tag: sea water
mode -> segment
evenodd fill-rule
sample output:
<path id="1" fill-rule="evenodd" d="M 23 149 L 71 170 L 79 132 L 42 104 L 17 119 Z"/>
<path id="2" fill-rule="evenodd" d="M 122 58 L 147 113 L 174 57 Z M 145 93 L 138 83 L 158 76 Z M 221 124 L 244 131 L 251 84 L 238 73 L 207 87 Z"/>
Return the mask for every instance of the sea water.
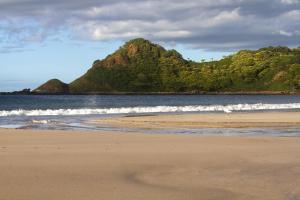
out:
<path id="1" fill-rule="evenodd" d="M 123 129 L 116 127 L 111 127 L 104 125 L 87 123 L 91 120 L 100 118 L 122 116 L 126 115 L 165 114 L 195 113 L 222 112 L 228 113 L 235 112 L 257 112 L 280 111 L 300 111 L 300 96 L 290 95 L 15 95 L 11 96 L 0 96 L 0 127 L 8 128 L 33 129 L 83 130 L 119 131 L 136 132 L 163 133 L 224 135 L 269 135 L 300 136 L 299 127 L 285 129 L 265 129 L 212 129 L 160 129 L 156 130 L 142 129 Z"/>

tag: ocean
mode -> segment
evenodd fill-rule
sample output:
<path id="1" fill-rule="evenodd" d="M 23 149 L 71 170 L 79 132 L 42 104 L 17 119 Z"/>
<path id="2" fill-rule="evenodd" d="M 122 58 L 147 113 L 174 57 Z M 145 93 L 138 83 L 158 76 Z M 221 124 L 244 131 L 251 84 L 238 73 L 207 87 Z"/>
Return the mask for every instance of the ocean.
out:
<path id="1" fill-rule="evenodd" d="M 105 117 L 128 116 L 126 115 L 165 114 L 196 113 L 219 112 L 231 113 L 232 112 L 258 112 L 281 111 L 300 111 L 300 96 L 292 95 L 39 95 L 16 95 L 12 96 L 0 96 L 0 127 L 5 128 L 30 129 L 80 130 L 124 131 L 124 128 L 112 127 L 98 125 L 87 123 L 91 120 Z M 300 136 L 300 130 L 296 127 L 288 130 L 274 129 L 212 129 L 173 129 L 156 130 L 126 129 L 127 132 L 175 133 L 181 134 L 238 135 L 269 135 Z"/>

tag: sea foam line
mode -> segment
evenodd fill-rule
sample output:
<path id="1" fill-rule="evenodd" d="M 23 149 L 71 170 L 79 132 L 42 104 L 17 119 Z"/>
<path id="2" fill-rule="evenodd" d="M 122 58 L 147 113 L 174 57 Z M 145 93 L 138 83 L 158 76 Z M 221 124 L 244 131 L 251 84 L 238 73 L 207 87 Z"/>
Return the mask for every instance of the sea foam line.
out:
<path id="1" fill-rule="evenodd" d="M 62 115 L 60 116 L 81 115 L 118 114 L 141 113 L 158 113 L 162 112 L 166 113 L 179 112 L 222 112 L 229 113 L 235 111 L 244 111 L 267 110 L 271 110 L 294 109 L 300 109 L 300 103 L 278 104 L 267 104 L 260 103 L 256 104 L 243 104 L 221 105 L 200 105 L 178 106 L 165 106 L 143 107 L 132 107 L 110 108 L 102 108 L 94 109 L 90 108 L 72 109 L 58 109 L 36 110 L 23 110 L 23 109 L 7 111 L 0 111 L 0 117 L 15 116 L 55 116 Z"/>

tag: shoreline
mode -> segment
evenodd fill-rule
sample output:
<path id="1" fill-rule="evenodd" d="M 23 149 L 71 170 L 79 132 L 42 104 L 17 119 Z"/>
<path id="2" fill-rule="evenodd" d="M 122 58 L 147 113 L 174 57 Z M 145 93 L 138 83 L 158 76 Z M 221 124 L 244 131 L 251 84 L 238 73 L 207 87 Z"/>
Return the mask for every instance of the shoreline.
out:
<path id="1" fill-rule="evenodd" d="M 129 200 L 136 200 L 143 199 L 147 200 L 160 199 L 177 200 L 188 199 L 192 200 L 205 199 L 216 200 L 220 199 L 241 200 L 255 199 L 260 200 L 285 200 L 296 199 L 300 197 L 300 138 L 272 137 L 235 137 L 182 135 L 140 134 L 110 132 L 112 133 L 75 131 L 8 130 L 0 129 L 0 199 L 28 199 L 63 200 L 67 199 L 78 200 L 86 199 L 93 200 L 103 199 L 114 200 L 120 199 Z"/>
<path id="2" fill-rule="evenodd" d="M 154 129 L 165 128 L 277 128 L 300 127 L 300 112 L 278 112 L 244 112 L 222 113 L 187 113 L 152 115 L 141 115 L 137 116 L 133 115 L 118 117 L 103 118 L 95 120 L 91 120 L 90 123 L 108 125 L 117 127 L 138 128 Z"/>
<path id="3" fill-rule="evenodd" d="M 15 92 L 0 92 L 0 96 L 19 95 L 49 95 L 134 95 L 132 96 L 139 95 L 162 95 L 160 96 L 169 95 L 293 95 L 297 96 L 300 95 L 300 92 L 279 91 L 255 91 L 251 92 L 251 91 L 224 92 L 204 92 L 198 91 L 200 92 L 94 92 L 74 93 L 45 93 L 29 92 L 25 93 L 21 91 L 17 91 Z"/>
<path id="4" fill-rule="evenodd" d="M 170 113 L 138 113 L 110 115 L 98 115 L 86 117 L 75 116 L 70 122 L 65 124 L 63 121 L 56 120 L 56 116 L 45 116 L 41 118 L 32 116 L 27 122 L 16 124 L 2 124 L 0 128 L 20 130 L 65 130 L 70 131 L 111 132 L 126 132 L 150 134 L 183 134 L 202 135 L 237 136 L 249 135 L 258 136 L 291 136 L 300 137 L 300 111 L 271 111 L 243 112 L 233 112 L 229 113 L 223 112 L 188 112 L 182 113 L 178 112 Z M 75 125 L 72 124 L 74 121 Z"/>

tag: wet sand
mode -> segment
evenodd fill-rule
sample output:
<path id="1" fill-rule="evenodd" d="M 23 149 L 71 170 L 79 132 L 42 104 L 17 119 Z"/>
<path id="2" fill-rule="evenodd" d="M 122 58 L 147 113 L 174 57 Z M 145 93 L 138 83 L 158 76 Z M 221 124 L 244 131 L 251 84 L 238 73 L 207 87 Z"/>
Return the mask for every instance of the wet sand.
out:
<path id="1" fill-rule="evenodd" d="M 159 200 L 202 200 L 251 200 L 296 200 L 300 199 L 300 138 L 288 137 L 215 137 L 188 135 L 174 135 L 114 133 L 67 131 L 8 130 L 0 129 L 0 200 L 7 200 L 97 200 L 101 199 L 110 200 Z"/>
<path id="2" fill-rule="evenodd" d="M 132 128 L 136 127 L 143 128 L 247 128 L 290 127 L 300 127 L 300 112 L 254 112 L 252 113 L 215 113 L 193 114 L 183 114 L 161 115 L 131 116 L 119 117 L 107 118 L 96 120 L 91 121 L 91 123 L 95 123 L 106 124 L 114 126 L 123 127 L 128 127 Z"/>

